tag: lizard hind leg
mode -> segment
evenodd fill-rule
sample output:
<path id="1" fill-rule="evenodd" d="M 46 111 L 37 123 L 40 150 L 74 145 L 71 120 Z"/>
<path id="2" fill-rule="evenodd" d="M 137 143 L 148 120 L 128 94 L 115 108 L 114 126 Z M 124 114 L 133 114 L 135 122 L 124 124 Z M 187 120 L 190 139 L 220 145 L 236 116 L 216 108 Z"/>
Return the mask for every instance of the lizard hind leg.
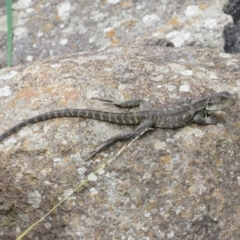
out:
<path id="1" fill-rule="evenodd" d="M 124 100 L 123 101 L 119 100 L 113 100 L 101 98 L 93 98 L 91 99 L 96 99 L 102 101 L 106 102 L 105 103 L 114 105 L 119 107 L 126 108 L 137 107 L 139 106 L 141 110 L 151 110 L 152 108 L 150 104 L 146 101 L 142 99 L 138 99 Z"/>
<path id="2" fill-rule="evenodd" d="M 123 141 L 129 139 L 133 139 L 139 136 L 148 131 L 152 130 L 153 124 L 152 120 L 148 119 L 142 123 L 132 132 L 131 133 L 119 134 L 107 140 L 101 144 L 98 148 L 91 152 L 90 153 L 88 157 L 84 160 L 86 161 L 88 160 L 95 155 L 105 148 L 109 146 L 118 141 Z"/>
<path id="3" fill-rule="evenodd" d="M 192 99 L 190 98 L 186 98 L 186 99 L 178 101 L 178 105 L 181 105 L 179 106 L 183 105 L 187 105 L 187 106 L 191 104 L 192 103 Z"/>

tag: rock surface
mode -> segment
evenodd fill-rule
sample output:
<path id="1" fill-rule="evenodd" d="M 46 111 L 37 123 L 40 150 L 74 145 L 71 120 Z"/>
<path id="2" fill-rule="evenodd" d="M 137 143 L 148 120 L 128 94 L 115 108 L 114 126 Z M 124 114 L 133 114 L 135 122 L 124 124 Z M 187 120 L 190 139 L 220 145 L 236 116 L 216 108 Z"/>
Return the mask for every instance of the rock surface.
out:
<path id="1" fill-rule="evenodd" d="M 52 120 L 28 126 L 4 140 L 0 145 L 0 239 L 14 239 L 25 229 L 45 215 L 51 208 L 85 179 L 89 178 L 90 182 L 81 190 L 76 193 L 42 222 L 30 231 L 24 239 L 213 239 L 240 239 L 240 208 L 240 178 L 239 161 L 240 157 L 239 88 L 240 57 L 214 51 L 188 48 L 162 48 L 157 46 L 133 44 L 104 50 L 94 53 L 76 54 L 60 57 L 56 57 L 0 71 L 0 128 L 2 133 L 22 120 L 47 111 L 66 108 L 82 108 L 121 111 L 115 107 L 106 105 L 90 98 L 96 97 L 116 99 L 147 98 L 155 108 L 174 107 L 178 101 L 187 98 L 198 99 L 207 95 L 224 90 L 229 91 L 235 95 L 237 102 L 233 107 L 220 114 L 221 123 L 216 125 L 200 126 L 193 124 L 182 129 L 170 130 L 157 129 L 134 142 L 98 174 L 88 175 L 120 150 L 124 143 L 117 143 L 96 156 L 92 161 L 83 162 L 83 157 L 96 148 L 99 143 L 118 133 L 132 131 L 133 127 L 113 124 L 81 118 Z"/>
<path id="2" fill-rule="evenodd" d="M 235 54 L 240 53 L 240 1 L 238 0 L 230 0 L 224 5 L 223 9 L 224 13 L 231 15 L 233 19 L 233 23 L 231 23 L 227 24 L 224 28 L 223 35 L 225 43 L 224 46 L 224 51 L 228 53 Z"/>
<path id="3" fill-rule="evenodd" d="M 143 0 L 139 1 L 127 0 L 94 0 L 94 2 L 81 0 L 76 1 L 64 0 L 53 1 L 45 0 L 19 0 L 13 2 L 13 12 L 14 26 L 13 33 L 14 37 L 13 48 L 13 65 L 29 62 L 50 56 L 80 52 L 95 51 L 110 46 L 114 46 L 133 41 L 140 36 L 148 37 L 157 36 L 166 38 L 173 41 L 176 47 L 189 45 L 204 48 L 216 48 L 223 52 L 224 42 L 222 36 L 223 29 L 225 25 L 232 22 L 232 18 L 222 12 L 222 8 L 226 0 L 183 0 L 179 1 L 171 0 Z M 6 12 L 4 1 L 0 1 L 0 66 L 6 66 L 7 58 L 7 45 Z"/>

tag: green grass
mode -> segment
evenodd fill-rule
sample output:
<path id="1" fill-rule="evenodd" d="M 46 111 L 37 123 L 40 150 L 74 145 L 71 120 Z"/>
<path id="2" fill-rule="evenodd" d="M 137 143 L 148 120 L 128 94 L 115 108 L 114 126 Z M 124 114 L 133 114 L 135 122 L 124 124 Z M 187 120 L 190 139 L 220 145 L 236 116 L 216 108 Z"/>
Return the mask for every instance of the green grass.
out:
<path id="1" fill-rule="evenodd" d="M 12 46 L 13 42 L 12 37 L 13 36 L 12 31 L 12 0 L 5 0 L 6 4 L 7 16 L 7 66 L 10 67 L 11 67 L 12 63 Z"/>

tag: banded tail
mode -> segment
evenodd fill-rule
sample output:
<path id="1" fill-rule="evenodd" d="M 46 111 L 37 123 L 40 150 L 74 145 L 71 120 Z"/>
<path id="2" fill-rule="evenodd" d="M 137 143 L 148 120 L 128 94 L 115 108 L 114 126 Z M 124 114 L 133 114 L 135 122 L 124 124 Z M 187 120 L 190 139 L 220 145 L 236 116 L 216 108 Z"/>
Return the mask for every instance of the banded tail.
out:
<path id="1" fill-rule="evenodd" d="M 141 119 L 132 112 L 133 113 L 114 113 L 99 111 L 92 110 L 78 109 L 64 109 L 62 110 L 57 110 L 42 114 L 36 116 L 21 122 L 8 130 L 1 135 L 0 136 L 0 142 L 12 134 L 16 132 L 24 127 L 28 125 L 47 120 L 56 118 L 65 117 L 80 117 L 94 119 L 104 121 L 121 124 L 136 124 L 140 123 Z"/>

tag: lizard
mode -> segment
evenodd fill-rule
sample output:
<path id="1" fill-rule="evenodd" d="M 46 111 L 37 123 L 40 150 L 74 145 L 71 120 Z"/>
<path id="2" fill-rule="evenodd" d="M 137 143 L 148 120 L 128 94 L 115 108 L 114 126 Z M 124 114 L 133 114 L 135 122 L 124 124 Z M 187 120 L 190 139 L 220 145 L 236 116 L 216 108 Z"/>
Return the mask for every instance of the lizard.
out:
<path id="1" fill-rule="evenodd" d="M 0 142 L 15 132 L 30 124 L 36 123 L 50 119 L 64 117 L 80 117 L 94 119 L 118 124 L 131 125 L 138 125 L 134 131 L 129 133 L 121 134 L 116 135 L 102 143 L 96 150 L 92 151 L 86 160 L 91 158 L 103 149 L 118 141 L 132 139 L 154 128 L 164 128 L 174 129 L 183 127 L 192 123 L 196 123 L 201 125 L 214 124 L 218 123 L 220 121 L 214 116 L 214 112 L 227 108 L 235 104 L 236 101 L 230 93 L 226 91 L 220 92 L 193 102 L 190 100 L 184 102 L 174 110 L 153 110 L 151 106 L 147 101 L 140 99 L 125 100 L 123 101 L 95 98 L 117 106 L 125 108 L 128 107 L 140 107 L 140 111 L 128 112 L 109 112 L 84 109 L 67 109 L 57 110 L 41 114 L 23 121 L 8 130 L 1 135 L 0 136 Z"/>

